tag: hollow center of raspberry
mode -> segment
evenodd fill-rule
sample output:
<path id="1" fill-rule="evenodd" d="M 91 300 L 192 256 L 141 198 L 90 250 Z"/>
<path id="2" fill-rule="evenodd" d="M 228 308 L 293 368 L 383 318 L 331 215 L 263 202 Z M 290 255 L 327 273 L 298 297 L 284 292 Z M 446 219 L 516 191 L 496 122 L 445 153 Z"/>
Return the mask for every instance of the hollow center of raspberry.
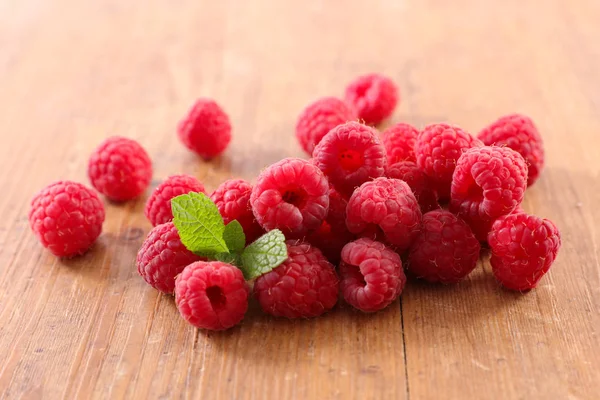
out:
<path id="1" fill-rule="evenodd" d="M 347 149 L 343 149 L 339 154 L 338 160 L 339 164 L 344 170 L 353 172 L 363 166 L 364 163 L 363 154 L 355 150 Z"/>
<path id="2" fill-rule="evenodd" d="M 221 288 L 217 286 L 211 286 L 206 289 L 206 294 L 211 304 L 212 308 L 216 311 L 220 310 L 225 307 L 226 303 L 226 297 Z"/>
<path id="3" fill-rule="evenodd" d="M 356 282 L 356 284 L 362 287 L 366 286 L 367 284 L 364 278 L 364 276 L 361 272 L 359 267 L 354 265 L 348 265 L 348 272 L 349 276 L 352 276 Z"/>
<path id="4" fill-rule="evenodd" d="M 303 189 L 297 188 L 286 188 L 282 193 L 282 200 L 287 203 L 291 204 L 299 208 L 303 206 L 306 197 L 306 193 Z"/>
<path id="5" fill-rule="evenodd" d="M 467 196 L 468 199 L 473 202 L 478 202 L 476 203 L 483 201 L 484 198 L 483 189 L 473 181 L 468 187 Z"/>

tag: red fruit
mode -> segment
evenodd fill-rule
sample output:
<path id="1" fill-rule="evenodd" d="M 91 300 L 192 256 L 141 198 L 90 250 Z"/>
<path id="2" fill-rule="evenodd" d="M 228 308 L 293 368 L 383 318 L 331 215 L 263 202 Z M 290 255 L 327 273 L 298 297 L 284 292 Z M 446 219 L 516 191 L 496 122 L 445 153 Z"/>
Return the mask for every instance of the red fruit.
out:
<path id="1" fill-rule="evenodd" d="M 173 294 L 175 286 L 175 277 L 181 273 L 186 266 L 196 261 L 200 261 L 202 259 L 191 252 L 182 244 L 177 230 L 171 221 L 170 222 L 154 227 L 150 232 L 142 245 L 137 255 L 136 262 L 138 272 L 148 284 L 160 291 L 169 294 Z"/>
<path id="2" fill-rule="evenodd" d="M 402 268 L 402 263 L 399 255 L 383 244 L 366 238 L 361 238 L 346 245 L 342 251 L 342 261 L 339 266 L 340 282 L 340 289 L 346 302 L 359 310 L 366 312 L 373 312 L 383 309 L 393 302 L 401 293 L 406 282 L 406 278 Z"/>
<path id="3" fill-rule="evenodd" d="M 303 242 L 287 241 L 288 259 L 282 264 L 271 271 L 257 278 L 254 287 L 254 292 L 263 310 L 269 315 L 291 318 L 307 318 L 319 316 L 333 308 L 337 301 L 338 295 L 338 279 L 333 266 L 327 260 L 318 249 Z"/>
<path id="4" fill-rule="evenodd" d="M 544 166 L 544 151 L 542 138 L 533 122 L 529 117 L 518 114 L 512 114 L 502 117 L 484 129 L 479 133 L 478 137 L 486 145 L 506 146 L 518 152 L 526 161 L 528 168 L 528 187 L 536 181 Z"/>
<path id="5" fill-rule="evenodd" d="M 321 171 L 313 164 L 297 158 L 286 158 L 266 168 L 259 176 L 257 182 L 252 191 L 250 199 L 254 215 L 261 226 L 268 231 L 279 228 L 288 238 L 299 238 L 310 232 L 319 228 L 326 216 L 329 206 L 329 186 L 327 180 Z"/>
<path id="6" fill-rule="evenodd" d="M 418 233 L 422 215 L 421 211 L 415 197 L 409 187 L 405 182 L 395 179 L 379 178 L 373 181 L 365 183 L 356 190 L 348 202 L 346 224 L 350 232 L 378 240 L 384 240 L 401 251 L 408 248 Z"/>
<path id="7" fill-rule="evenodd" d="M 349 84 L 345 92 L 345 101 L 353 107 L 359 118 L 369 125 L 377 125 L 392 114 L 395 107 L 398 101 L 399 96 L 397 87 L 391 79 L 385 76 L 378 74 L 367 74 L 359 77 Z"/>
<path id="8" fill-rule="evenodd" d="M 439 208 L 438 197 L 433 184 L 428 176 L 423 173 L 414 162 L 408 161 L 401 161 L 387 167 L 386 176 L 389 178 L 397 179 L 405 181 L 411 189 L 420 206 L 422 212 L 427 212 Z"/>
<path id="9" fill-rule="evenodd" d="M 410 248 L 408 263 L 408 270 L 417 277 L 430 282 L 438 282 L 446 284 L 458 282 L 468 275 L 476 266 L 481 247 L 468 225 L 448 211 L 442 210 L 435 210 L 424 214 L 419 234 Z"/>
<path id="10" fill-rule="evenodd" d="M 244 231 L 246 238 L 246 243 L 251 243 L 265 232 L 253 216 L 250 200 L 252 189 L 252 185 L 246 181 L 241 179 L 231 179 L 224 182 L 215 190 L 211 196 L 211 200 L 215 203 L 226 225 L 230 222 L 236 220 L 240 223 Z"/>
<path id="11" fill-rule="evenodd" d="M 325 174 L 333 186 L 344 195 L 349 196 L 355 189 L 363 183 L 383 175 L 385 171 L 386 161 L 385 151 L 374 129 L 356 122 L 348 122 L 333 129 L 322 139 L 313 152 L 313 161 Z"/>
<path id="12" fill-rule="evenodd" d="M 141 195 L 149 185 L 152 177 L 152 163 L 147 153 L 137 141 L 121 137 L 112 137 L 107 139 L 92 153 L 88 165 L 88 174 L 92 184 L 98 191 L 113 201 L 124 201 L 134 199 Z"/>
<path id="13" fill-rule="evenodd" d="M 419 131 L 411 125 L 406 123 L 399 123 L 382 132 L 382 142 L 386 150 L 388 165 L 391 165 L 401 161 L 416 161 L 416 158 L 414 150 L 416 140 L 419 134 Z"/>
<path id="14" fill-rule="evenodd" d="M 200 261 L 189 264 L 176 279 L 175 286 L 175 296 L 177 308 L 184 319 L 198 328 L 212 330 L 224 330 L 232 327 L 241 322 L 248 308 L 249 289 L 242 274 L 241 270 L 229 264 L 216 261 L 211 262 Z"/>
<path id="15" fill-rule="evenodd" d="M 209 160 L 221 154 L 227 147 L 231 140 L 231 124 L 228 116 L 220 106 L 213 100 L 205 98 L 199 98 L 183 120 L 178 124 L 178 134 L 180 139 L 187 148 L 193 151 L 205 159 Z"/>
<path id="16" fill-rule="evenodd" d="M 548 271 L 555 259 L 561 245 L 560 233 L 555 225 L 551 221 L 523 213 L 518 213 L 504 216 L 496 220 L 488 237 L 488 242 L 492 252 L 490 260 L 493 272 L 497 280 L 505 287 L 513 290 L 524 291 L 534 288 L 542 277 Z"/>
<path id="17" fill-rule="evenodd" d="M 450 194 L 450 188 L 455 167 L 457 161 L 464 151 L 470 148 L 483 145 L 480 141 L 458 127 L 443 123 L 428 125 L 418 137 L 415 146 L 415 153 L 418 167 L 427 175 L 432 179 L 436 186 L 438 196 L 442 199 L 447 199 Z"/>
<path id="18" fill-rule="evenodd" d="M 166 223 L 172 220 L 173 216 L 171 206 L 171 199 L 180 195 L 187 194 L 191 192 L 206 193 L 204 185 L 194 177 L 187 175 L 174 175 L 169 177 L 156 188 L 148 200 L 144 211 L 146 216 L 153 226 L 155 226 Z"/>
<path id="19" fill-rule="evenodd" d="M 354 112 L 340 99 L 333 97 L 323 97 L 310 104 L 303 110 L 298 119 L 296 127 L 296 135 L 303 149 L 310 155 L 312 155 L 314 148 L 329 131 L 338 125 L 356 119 Z"/>
<path id="20" fill-rule="evenodd" d="M 104 207 L 96 192 L 78 183 L 69 181 L 58 181 L 41 190 L 32 200 L 28 217 L 31 228 L 43 246 L 59 257 L 69 257 L 85 253 L 92 245 L 101 233 L 105 214 Z"/>

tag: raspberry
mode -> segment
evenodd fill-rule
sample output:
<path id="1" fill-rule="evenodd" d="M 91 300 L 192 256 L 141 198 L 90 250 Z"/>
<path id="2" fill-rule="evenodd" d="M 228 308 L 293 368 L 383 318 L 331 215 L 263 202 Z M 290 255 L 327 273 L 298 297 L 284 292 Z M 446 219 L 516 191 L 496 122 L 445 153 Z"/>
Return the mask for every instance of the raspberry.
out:
<path id="1" fill-rule="evenodd" d="M 419 227 L 421 222 L 422 214 L 416 199 L 409 187 L 405 182 L 395 179 L 380 178 L 365 183 L 356 190 L 348 202 L 346 223 L 349 231 L 353 233 L 379 240 L 385 239 L 385 241 L 400 250 L 408 248 L 418 233 Z"/>
<path id="2" fill-rule="evenodd" d="M 240 179 L 232 179 L 224 182 L 212 193 L 211 200 L 215 203 L 221 214 L 226 225 L 233 220 L 237 220 L 241 225 L 244 231 L 246 238 L 246 243 L 251 243 L 265 232 L 254 217 L 250 203 L 252 188 L 251 184 L 244 180 Z"/>
<path id="3" fill-rule="evenodd" d="M 460 217 L 463 220 L 469 225 L 475 236 L 480 242 L 485 243 L 487 242 L 488 235 L 495 220 L 486 217 L 482 217 L 477 215 L 471 215 L 461 214 Z M 522 206 L 517 206 L 510 214 L 524 213 L 525 211 L 520 207 Z"/>
<path id="4" fill-rule="evenodd" d="M 356 119 L 353 111 L 340 99 L 333 97 L 323 97 L 312 103 L 303 110 L 298 119 L 296 127 L 296 135 L 303 149 L 311 156 L 314 148 L 329 131 L 338 125 Z"/>
<path id="5" fill-rule="evenodd" d="M 466 149 L 483 145 L 480 141 L 458 127 L 447 124 L 441 123 L 427 126 L 418 137 L 415 144 L 415 152 L 417 163 L 420 169 L 434 181 L 439 198 L 446 199 L 449 197 L 453 173 L 458 159 Z"/>
<path id="6" fill-rule="evenodd" d="M 313 230 L 318 229 L 327 215 L 329 204 L 329 186 L 327 180 L 321 171 L 313 164 L 297 158 L 286 158 L 268 167 L 260 174 L 252 191 L 250 199 L 254 215 L 259 224 L 266 230 L 279 229 L 289 238 L 298 238 Z"/>
<path id="7" fill-rule="evenodd" d="M 92 184 L 98 191 L 113 201 L 124 201 L 134 199 L 141 195 L 148 186 L 152 177 L 152 163 L 147 153 L 137 141 L 121 137 L 112 137 L 107 139 L 92 153 L 88 165 L 88 174 Z"/>
<path id="8" fill-rule="evenodd" d="M 560 233 L 557 228 L 551 221 L 523 213 L 518 213 L 504 216 L 496 220 L 488 237 L 488 242 L 491 248 L 492 254 L 490 260 L 493 272 L 497 280 L 506 288 L 519 291 L 524 291 L 534 288 L 542 277 L 549 269 L 556 257 L 561 245 Z"/>
<path id="9" fill-rule="evenodd" d="M 405 181 L 409 185 L 419 204 L 422 212 L 427 212 L 439 208 L 438 199 L 437 194 L 433 188 L 433 184 L 428 176 L 423 173 L 413 161 L 401 161 L 387 167 L 386 175 L 388 178 L 399 179 Z"/>
<path id="10" fill-rule="evenodd" d="M 451 197 L 451 210 L 461 216 L 471 219 L 486 219 L 491 220 L 511 212 L 522 202 L 527 184 L 527 167 L 523 158 L 515 151 L 506 147 L 490 147 L 486 146 L 467 150 L 458 160 L 452 182 Z"/>
<path id="11" fill-rule="evenodd" d="M 200 261 L 189 264 L 175 280 L 175 294 L 176 304 L 182 317 L 191 324 L 201 329 L 216 330 L 224 330 L 235 326 L 243 319 L 248 307 L 249 289 L 240 270 L 229 264 L 216 261 L 211 262 Z"/>
<path id="12" fill-rule="evenodd" d="M 382 243 L 366 238 L 362 238 L 348 244 L 343 248 L 341 256 L 342 260 L 339 267 L 340 281 L 340 289 L 346 302 L 352 306 L 364 312 L 373 312 L 383 309 L 393 302 L 401 293 L 406 282 L 406 277 L 403 271 L 400 256 Z"/>
<path id="13" fill-rule="evenodd" d="M 221 154 L 227 147 L 231 140 L 231 124 L 228 116 L 218 104 L 213 100 L 205 98 L 199 98 L 183 120 L 178 124 L 178 134 L 180 139 L 186 147 L 193 151 L 205 159 L 209 160 Z"/>
<path id="14" fill-rule="evenodd" d="M 175 283 L 175 277 L 182 272 L 186 266 L 196 261 L 200 261 L 202 259 L 191 252 L 182 244 L 177 230 L 172 222 L 168 222 L 154 227 L 148 235 L 137 254 L 136 263 L 139 274 L 143 277 L 146 282 L 159 291 L 169 294 L 174 293 Z"/>
<path id="15" fill-rule="evenodd" d="M 334 268 L 317 248 L 312 247 L 306 243 L 289 241 L 285 243 L 288 249 L 288 259 L 282 264 L 271 271 L 257 278 L 254 287 L 254 291 L 262 309 L 270 315 L 291 318 L 308 318 L 318 316 L 332 309 L 337 302 L 338 296 L 338 279 Z"/>
<path id="16" fill-rule="evenodd" d="M 399 96 L 397 87 L 391 79 L 379 74 L 367 74 L 359 77 L 348 85 L 345 92 L 345 101 L 355 109 L 359 118 L 369 125 L 374 125 L 378 124 L 391 115 L 398 101 Z"/>
<path id="17" fill-rule="evenodd" d="M 166 223 L 172 220 L 173 216 L 171 206 L 171 199 L 180 195 L 187 194 L 191 192 L 197 192 L 206 193 L 204 185 L 194 177 L 187 175 L 175 175 L 169 177 L 157 187 L 147 201 L 145 209 L 145 214 L 153 226 L 155 226 Z"/>
<path id="18" fill-rule="evenodd" d="M 528 186 L 532 185 L 537 179 L 544 165 L 544 151 L 542 138 L 533 122 L 529 117 L 518 114 L 513 114 L 502 117 L 481 131 L 478 136 L 486 145 L 506 146 L 518 152 L 525 160 L 528 166 Z"/>
<path id="19" fill-rule="evenodd" d="M 381 177 L 384 173 L 386 162 L 385 150 L 380 142 L 374 129 L 356 122 L 348 122 L 333 129 L 326 135 L 316 147 L 313 153 L 314 158 L 313 162 L 324 172 L 333 186 L 344 195 L 349 195 L 361 184 L 374 178 Z"/>
<path id="20" fill-rule="evenodd" d="M 382 132 L 382 142 L 386 151 L 387 155 L 388 164 L 391 165 L 401 161 L 416 161 L 414 149 L 416 140 L 420 132 L 410 124 L 403 123 L 399 123 Z"/>
<path id="21" fill-rule="evenodd" d="M 446 284 L 458 282 L 468 275 L 476 266 L 481 247 L 468 225 L 448 211 L 442 210 L 435 210 L 424 214 L 420 232 L 410 249 L 408 261 L 408 270 L 417 277 L 430 282 L 438 282 Z"/>
<path id="22" fill-rule="evenodd" d="M 48 186 L 35 195 L 32 201 L 28 217 L 31 228 L 38 238 L 42 245 L 55 255 L 59 257 L 70 257 L 83 254 L 89 249 L 101 233 L 105 215 L 104 207 L 97 194 L 92 190 L 79 183 L 68 181 L 58 181 Z"/>

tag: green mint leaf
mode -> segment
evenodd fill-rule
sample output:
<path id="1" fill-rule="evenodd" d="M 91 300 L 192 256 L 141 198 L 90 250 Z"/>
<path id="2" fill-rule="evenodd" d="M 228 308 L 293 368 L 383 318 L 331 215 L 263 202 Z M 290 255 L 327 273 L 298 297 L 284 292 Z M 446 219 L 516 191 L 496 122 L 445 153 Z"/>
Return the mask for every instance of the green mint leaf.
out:
<path id="1" fill-rule="evenodd" d="M 288 257 L 287 248 L 285 242 L 285 238 L 282 232 L 276 229 L 267 233 L 245 248 L 241 255 L 241 259 L 242 265 L 241 269 L 244 275 L 247 280 L 255 278 L 268 272 L 275 268 L 285 261 Z"/>
<path id="2" fill-rule="evenodd" d="M 179 235 L 184 246 L 192 252 L 202 256 L 209 256 L 216 253 L 229 252 L 223 237 L 225 226 L 221 216 L 216 206 L 204 193 L 191 193 L 178 196 L 171 200 L 172 211 L 174 216 L 173 222 L 178 231 Z"/>
<path id="3" fill-rule="evenodd" d="M 245 235 L 243 229 L 241 225 L 237 220 L 233 220 L 228 224 L 225 227 L 223 234 L 223 240 L 225 241 L 226 245 L 230 252 L 237 252 L 243 250 L 245 245 Z"/>
<path id="4" fill-rule="evenodd" d="M 241 264 L 241 258 L 239 253 L 218 253 L 213 255 L 216 260 L 231 264 L 236 266 L 240 266 Z"/>

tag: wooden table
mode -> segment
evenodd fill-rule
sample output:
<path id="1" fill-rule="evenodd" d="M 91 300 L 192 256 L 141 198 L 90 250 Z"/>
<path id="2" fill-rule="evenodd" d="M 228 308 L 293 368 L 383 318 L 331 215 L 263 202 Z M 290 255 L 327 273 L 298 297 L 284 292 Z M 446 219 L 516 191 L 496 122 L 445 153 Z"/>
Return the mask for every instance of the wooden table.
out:
<path id="1" fill-rule="evenodd" d="M 600 395 L 600 252 L 600 151 L 598 147 L 600 128 L 600 3 L 595 0 L 504 1 L 267 1 L 154 0 L 148 1 L 0 0 L 0 216 L 0 397 L 8 399 L 175 398 L 230 399 L 597 399 Z M 302 156 L 294 135 L 295 120 L 302 108 L 320 95 L 340 95 L 346 83 L 358 74 L 377 70 L 393 77 L 402 89 L 402 101 L 390 122 L 407 121 L 420 127 L 429 122 L 451 121 L 474 133 L 501 114 L 517 111 L 533 116 L 544 136 L 548 164 L 540 181 L 526 193 L 525 210 L 554 220 L 562 231 L 563 246 L 555 265 L 536 290 L 526 294 L 504 292 L 494 281 L 487 258 L 464 283 L 443 288 L 410 281 L 400 301 L 374 316 L 358 314 L 343 305 L 324 317 L 305 321 L 275 320 L 260 314 L 255 303 L 242 326 L 224 333 L 201 333 L 180 319 L 171 297 L 157 294 L 136 274 L 134 258 L 150 226 L 143 215 L 144 199 L 120 205 L 108 203 L 104 233 L 88 255 L 61 261 L 42 249 L 27 225 L 28 202 L 35 192 L 56 179 L 71 179 L 87 183 L 86 165 L 89 154 L 104 137 L 122 135 L 140 140 L 152 156 L 155 168 L 153 186 L 172 173 L 192 173 L 212 189 L 229 176 L 253 179 L 263 167 L 287 156 Z M 198 160 L 177 141 L 174 126 L 198 95 L 215 97 L 231 115 L 235 138 L 225 155 L 210 164 Z"/>

